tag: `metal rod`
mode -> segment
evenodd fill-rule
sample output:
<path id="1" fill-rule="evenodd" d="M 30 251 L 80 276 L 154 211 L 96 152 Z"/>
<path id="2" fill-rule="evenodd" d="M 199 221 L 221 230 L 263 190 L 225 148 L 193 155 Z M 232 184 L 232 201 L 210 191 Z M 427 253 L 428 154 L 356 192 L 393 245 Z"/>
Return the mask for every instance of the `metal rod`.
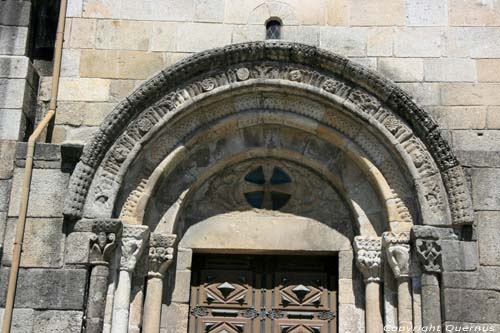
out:
<path id="1" fill-rule="evenodd" d="M 17 283 L 19 269 L 25 228 L 33 166 L 33 159 L 36 141 L 55 115 L 57 106 L 57 102 L 63 45 L 66 16 L 67 0 L 61 0 L 56 38 L 53 72 L 51 94 L 49 110 L 42 120 L 30 136 L 28 141 L 23 186 L 18 221 L 16 227 L 16 233 L 13 248 L 12 262 L 10 272 L 2 330 L 5 333 L 10 333 Z"/>

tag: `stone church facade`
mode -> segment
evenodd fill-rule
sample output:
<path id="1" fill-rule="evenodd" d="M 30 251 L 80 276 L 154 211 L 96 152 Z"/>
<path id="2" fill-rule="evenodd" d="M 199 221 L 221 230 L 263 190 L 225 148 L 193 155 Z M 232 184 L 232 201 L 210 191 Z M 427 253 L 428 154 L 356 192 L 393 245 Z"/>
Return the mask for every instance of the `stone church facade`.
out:
<path id="1" fill-rule="evenodd" d="M 59 1 L 6 1 L 0 2 L 0 236 L 1 240 L 0 313 L 5 329 L 12 285 L 16 285 L 10 332 L 313 333 L 353 332 L 500 332 L 500 40 L 500 1 L 493 0 L 313 0 L 309 1 L 217 0 L 69 0 L 66 10 L 61 72 L 56 115 L 35 146 L 20 265 L 13 284 L 8 282 L 15 268 L 15 236 L 22 218 L 22 194 L 29 151 L 26 141 L 48 111 L 53 74 L 50 69 Z"/>

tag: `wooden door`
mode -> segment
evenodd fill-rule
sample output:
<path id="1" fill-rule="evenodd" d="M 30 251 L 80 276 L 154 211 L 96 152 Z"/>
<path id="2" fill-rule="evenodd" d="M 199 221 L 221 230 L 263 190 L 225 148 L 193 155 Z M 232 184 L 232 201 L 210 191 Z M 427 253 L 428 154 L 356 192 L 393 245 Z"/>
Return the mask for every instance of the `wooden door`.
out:
<path id="1" fill-rule="evenodd" d="M 189 333 L 335 333 L 337 325 L 337 257 L 219 255 L 204 255 L 194 257 L 191 293 Z"/>

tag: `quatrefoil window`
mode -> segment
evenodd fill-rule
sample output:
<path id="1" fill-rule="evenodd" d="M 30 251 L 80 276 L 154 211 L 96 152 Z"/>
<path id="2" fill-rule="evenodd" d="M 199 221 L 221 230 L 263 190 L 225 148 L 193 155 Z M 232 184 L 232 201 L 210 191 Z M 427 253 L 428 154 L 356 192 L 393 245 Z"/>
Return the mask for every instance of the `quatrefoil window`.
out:
<path id="1" fill-rule="evenodd" d="M 292 181 L 291 177 L 280 167 L 267 165 L 263 165 L 256 168 L 249 172 L 244 178 L 243 193 L 248 203 L 254 208 L 276 210 L 284 207 L 291 197 Z"/>

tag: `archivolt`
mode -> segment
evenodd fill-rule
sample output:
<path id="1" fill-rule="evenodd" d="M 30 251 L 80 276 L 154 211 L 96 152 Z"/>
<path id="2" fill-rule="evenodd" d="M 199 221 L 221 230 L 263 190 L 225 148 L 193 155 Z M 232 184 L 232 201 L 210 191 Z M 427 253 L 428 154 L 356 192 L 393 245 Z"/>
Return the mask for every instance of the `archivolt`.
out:
<path id="1" fill-rule="evenodd" d="M 382 77 L 339 56 L 313 47 L 293 43 L 258 42 L 233 45 L 197 54 L 156 75 L 118 105 L 107 118 L 94 138 L 86 147 L 71 181 L 65 213 L 68 217 L 79 218 L 84 214 L 84 207 L 89 201 L 101 201 L 109 207 L 114 205 L 117 194 L 122 186 L 121 181 L 138 152 L 163 128 L 167 127 L 171 133 L 169 142 L 164 143 L 167 152 L 183 144 L 184 137 L 195 130 L 199 123 L 176 122 L 192 105 L 200 105 L 209 97 L 217 96 L 228 97 L 227 92 L 234 92 L 243 87 L 254 92 L 277 91 L 301 91 L 365 122 L 369 128 L 391 145 L 412 173 L 413 179 L 423 196 L 420 201 L 441 195 L 450 205 L 453 223 L 457 224 L 470 223 L 472 219 L 470 199 L 462 171 L 446 142 L 442 138 L 433 120 L 422 110 L 416 106 L 406 94 Z M 280 109 L 284 105 L 272 105 L 282 99 L 264 98 L 259 100 L 259 107 L 266 109 Z M 354 135 L 356 143 L 372 152 L 371 143 L 361 132 Z M 335 113 L 313 114 L 307 115 L 317 120 L 329 120 L 335 124 Z M 236 101 L 228 112 L 238 112 L 250 100 L 242 98 Z M 206 114 L 201 119 L 208 122 L 211 115 L 215 120 L 219 114 Z M 442 192 L 441 177 L 447 193 Z M 448 224 L 440 218 L 437 224 Z M 378 156 L 369 156 L 373 161 Z M 92 196 L 87 196 L 92 187 Z"/>

